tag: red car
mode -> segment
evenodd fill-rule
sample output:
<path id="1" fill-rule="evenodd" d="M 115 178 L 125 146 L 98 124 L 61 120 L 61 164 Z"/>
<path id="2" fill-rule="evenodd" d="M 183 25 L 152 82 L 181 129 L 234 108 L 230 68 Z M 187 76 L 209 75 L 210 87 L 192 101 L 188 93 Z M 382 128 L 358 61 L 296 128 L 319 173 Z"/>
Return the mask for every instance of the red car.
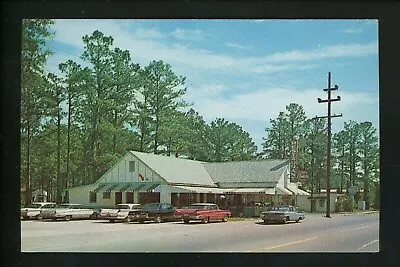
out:
<path id="1" fill-rule="evenodd" d="M 223 210 L 219 209 L 217 205 L 212 203 L 193 203 L 188 208 L 176 209 L 175 212 L 176 215 L 181 217 L 185 224 L 192 220 L 201 221 L 204 223 L 207 223 L 211 221 L 218 221 L 227 222 L 229 217 L 231 216 L 231 211 L 227 210 Z"/>

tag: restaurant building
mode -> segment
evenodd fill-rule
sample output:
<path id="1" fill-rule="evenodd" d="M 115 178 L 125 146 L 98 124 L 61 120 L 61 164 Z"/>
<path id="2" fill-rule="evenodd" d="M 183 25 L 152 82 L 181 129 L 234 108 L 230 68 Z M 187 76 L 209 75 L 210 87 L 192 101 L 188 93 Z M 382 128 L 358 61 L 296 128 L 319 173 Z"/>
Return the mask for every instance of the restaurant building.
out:
<path id="1" fill-rule="evenodd" d="M 235 213 L 243 213 L 246 206 L 255 206 L 272 205 L 277 203 L 296 204 L 299 197 L 309 195 L 308 193 L 298 188 L 296 183 L 290 183 L 290 169 L 288 160 L 263 160 L 210 163 L 133 151 L 130 151 L 124 156 L 101 177 L 93 184 L 69 188 L 64 191 L 64 198 L 66 202 L 75 203 L 81 203 L 88 206 L 104 207 L 124 203 L 139 203 L 144 204 L 154 202 L 160 202 L 169 203 L 177 207 L 186 206 L 196 202 L 208 202 L 215 203 L 222 208 L 229 208 Z"/>

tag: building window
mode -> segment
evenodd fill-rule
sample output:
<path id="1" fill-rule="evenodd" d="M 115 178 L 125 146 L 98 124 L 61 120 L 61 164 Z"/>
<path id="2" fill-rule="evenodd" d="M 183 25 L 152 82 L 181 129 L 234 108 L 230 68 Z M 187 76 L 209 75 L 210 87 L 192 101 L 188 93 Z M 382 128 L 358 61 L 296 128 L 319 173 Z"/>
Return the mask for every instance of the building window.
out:
<path id="1" fill-rule="evenodd" d="M 103 199 L 111 199 L 111 192 L 103 192 Z"/>
<path id="2" fill-rule="evenodd" d="M 89 192 L 89 199 L 90 203 L 96 203 L 97 201 L 97 197 L 96 192 Z"/>
<path id="3" fill-rule="evenodd" d="M 135 170 L 135 161 L 129 161 L 129 172 L 134 172 Z"/>

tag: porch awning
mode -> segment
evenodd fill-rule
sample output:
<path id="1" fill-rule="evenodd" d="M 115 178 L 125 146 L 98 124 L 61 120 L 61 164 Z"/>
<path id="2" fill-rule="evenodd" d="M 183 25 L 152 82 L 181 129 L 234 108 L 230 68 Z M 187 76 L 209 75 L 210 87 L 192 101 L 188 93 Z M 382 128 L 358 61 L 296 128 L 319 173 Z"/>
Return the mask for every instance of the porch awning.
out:
<path id="1" fill-rule="evenodd" d="M 280 195 L 293 195 L 293 193 L 287 189 L 282 187 L 276 187 L 277 194 Z"/>
<path id="2" fill-rule="evenodd" d="M 248 194 L 255 193 L 266 193 L 267 188 L 239 188 L 237 189 L 233 189 L 227 192 L 228 193 L 250 193 Z"/>
<path id="3" fill-rule="evenodd" d="M 210 193 L 221 194 L 225 193 L 226 190 L 218 188 L 200 187 L 182 186 L 173 186 L 173 188 L 182 189 L 185 191 L 189 192 L 198 193 Z"/>
<path id="4" fill-rule="evenodd" d="M 161 184 L 158 182 L 143 182 L 145 183 L 139 182 L 124 182 L 122 183 L 112 183 L 102 184 L 97 187 L 94 191 L 95 192 L 130 192 L 135 191 L 144 192 L 148 192 L 154 189 Z"/>
<path id="5" fill-rule="evenodd" d="M 106 186 L 110 184 L 99 184 L 98 186 L 93 192 L 97 193 L 98 192 L 102 189 L 106 187 Z"/>
<path id="6" fill-rule="evenodd" d="M 291 192 L 292 191 L 297 195 L 310 195 L 309 193 L 305 191 L 298 188 L 297 187 L 297 186 L 288 185 L 288 190 L 289 188 Z"/>
<path id="7" fill-rule="evenodd" d="M 154 184 L 150 184 L 146 189 L 147 192 L 149 192 L 153 190 L 159 186 L 161 184 L 157 183 L 152 183 Z"/>

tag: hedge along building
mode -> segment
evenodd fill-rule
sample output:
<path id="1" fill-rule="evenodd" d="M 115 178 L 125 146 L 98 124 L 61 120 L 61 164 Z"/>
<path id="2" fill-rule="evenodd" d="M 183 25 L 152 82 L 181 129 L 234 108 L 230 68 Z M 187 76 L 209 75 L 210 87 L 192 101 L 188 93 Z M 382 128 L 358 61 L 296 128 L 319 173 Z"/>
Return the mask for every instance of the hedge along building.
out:
<path id="1" fill-rule="evenodd" d="M 102 176 L 94 184 L 70 188 L 64 191 L 66 202 L 79 203 L 90 206 L 111 206 L 121 203 L 142 203 L 159 202 L 170 203 L 175 206 L 185 206 L 195 202 L 211 202 L 216 203 L 222 207 L 238 207 L 250 202 L 281 202 L 289 204 L 296 200 L 297 195 L 308 193 L 298 189 L 296 184 L 290 183 L 289 174 L 289 160 L 269 160 L 211 163 L 131 151 L 124 156 Z"/>

